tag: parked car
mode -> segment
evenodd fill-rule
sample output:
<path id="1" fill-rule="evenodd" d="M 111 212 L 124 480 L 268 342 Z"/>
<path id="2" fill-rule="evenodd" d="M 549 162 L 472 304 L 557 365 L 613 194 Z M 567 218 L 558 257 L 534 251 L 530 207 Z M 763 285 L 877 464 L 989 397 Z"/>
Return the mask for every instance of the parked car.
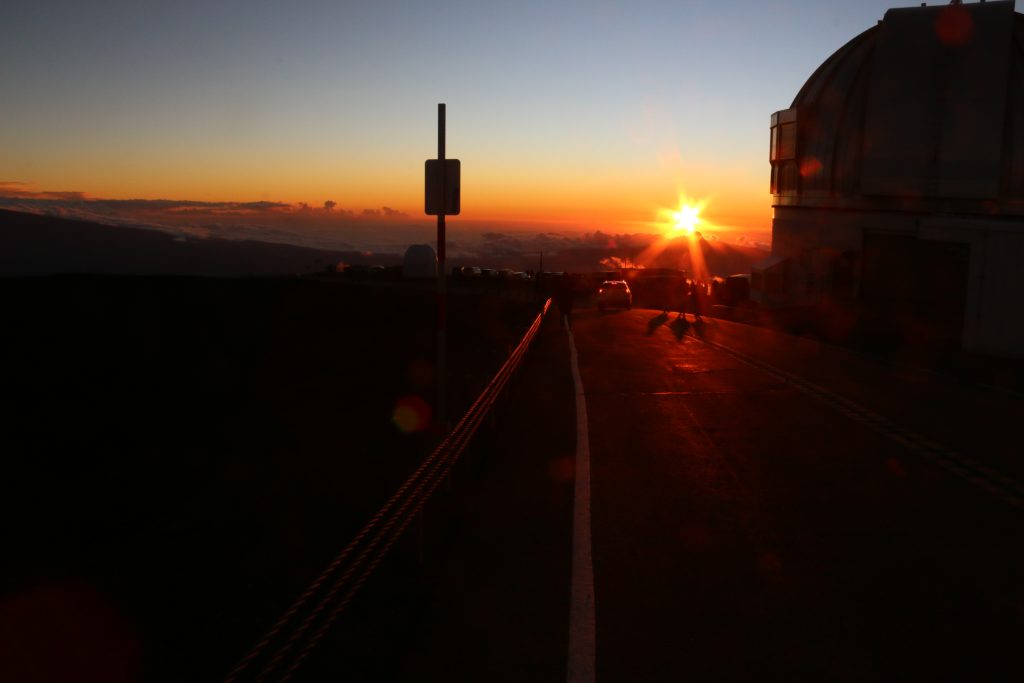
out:
<path id="1" fill-rule="evenodd" d="M 632 305 L 632 293 L 627 282 L 620 280 L 606 280 L 599 286 L 597 297 L 597 305 L 599 310 L 603 311 L 611 307 L 619 307 L 631 309 Z"/>

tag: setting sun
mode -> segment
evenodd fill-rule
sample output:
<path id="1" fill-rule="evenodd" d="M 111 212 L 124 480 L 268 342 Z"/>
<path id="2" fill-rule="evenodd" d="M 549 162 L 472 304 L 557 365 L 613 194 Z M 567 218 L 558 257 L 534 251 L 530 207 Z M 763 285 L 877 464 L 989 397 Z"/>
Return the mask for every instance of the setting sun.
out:
<path id="1" fill-rule="evenodd" d="M 699 215 L 701 207 L 685 204 L 671 214 L 674 222 L 674 229 L 680 231 L 684 231 L 688 234 L 692 234 L 696 226 L 700 221 Z"/>
<path id="2" fill-rule="evenodd" d="M 694 201 L 684 197 L 680 197 L 677 209 L 666 209 L 662 211 L 664 229 L 666 236 L 670 238 L 681 235 L 689 236 L 694 234 L 697 227 L 702 221 L 700 214 L 705 205 L 705 201 Z"/>

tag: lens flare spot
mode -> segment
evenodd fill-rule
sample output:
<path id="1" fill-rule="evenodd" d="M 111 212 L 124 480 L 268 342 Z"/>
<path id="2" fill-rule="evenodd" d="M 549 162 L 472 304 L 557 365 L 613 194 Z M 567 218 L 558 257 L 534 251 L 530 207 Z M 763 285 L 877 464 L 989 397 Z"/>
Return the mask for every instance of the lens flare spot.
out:
<path id="1" fill-rule="evenodd" d="M 951 4 L 942 8 L 935 19 L 935 31 L 938 41 L 945 46 L 954 47 L 964 46 L 972 40 L 975 30 L 974 23 L 969 10 L 961 5 L 957 4 Z"/>
<path id="2" fill-rule="evenodd" d="M 401 398 L 397 401 L 392 417 L 392 421 L 399 430 L 405 433 L 411 433 L 424 430 L 429 426 L 432 413 L 430 405 L 421 397 L 414 395 L 410 395 Z"/>
<path id="3" fill-rule="evenodd" d="M 115 605 L 111 599 L 92 584 L 76 579 L 46 581 L 28 586 L 0 600 L 0 631 L 3 635 L 4 648 L 0 654 L 0 679 L 12 681 L 68 681 L 72 680 L 125 681 L 139 680 L 142 668 L 143 643 L 139 641 L 137 628 Z M 62 648 L 60 657 L 47 656 L 47 651 L 58 644 L 71 644 Z"/>
<path id="4" fill-rule="evenodd" d="M 820 160 L 812 156 L 803 159 L 800 163 L 799 170 L 800 177 L 809 178 L 821 172 L 823 166 Z"/>

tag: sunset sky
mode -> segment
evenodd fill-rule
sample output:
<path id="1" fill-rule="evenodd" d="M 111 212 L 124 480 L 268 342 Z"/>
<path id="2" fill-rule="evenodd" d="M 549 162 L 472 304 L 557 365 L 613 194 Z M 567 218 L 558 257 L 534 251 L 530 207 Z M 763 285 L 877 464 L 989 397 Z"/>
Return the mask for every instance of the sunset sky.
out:
<path id="1" fill-rule="evenodd" d="M 647 232 L 665 207 L 677 207 L 679 195 L 707 201 L 703 216 L 724 235 L 747 234 L 765 239 L 770 230 L 767 151 L 769 114 L 787 107 L 804 81 L 829 54 L 880 19 L 893 0 L 800 0 L 629 2 L 326 2 L 136 2 L 8 2 L 0 17 L 0 196 L 74 191 L 90 198 L 305 203 L 317 208 L 330 199 L 353 216 L 423 223 L 423 160 L 436 156 L 436 104 L 445 101 L 448 109 L 448 156 L 462 159 L 462 216 L 466 226 L 557 227 L 570 231 Z"/>

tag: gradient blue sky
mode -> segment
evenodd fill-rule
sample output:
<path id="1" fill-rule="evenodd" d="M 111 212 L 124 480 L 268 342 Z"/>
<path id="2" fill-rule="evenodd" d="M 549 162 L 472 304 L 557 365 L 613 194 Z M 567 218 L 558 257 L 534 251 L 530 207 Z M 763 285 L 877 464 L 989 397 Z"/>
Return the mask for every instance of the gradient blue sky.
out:
<path id="1" fill-rule="evenodd" d="M 891 0 L 603 2 L 207 2 L 8 2 L 0 12 L 0 180 L 37 191 L 81 191 L 92 197 L 189 199 L 211 201 L 337 202 L 340 208 L 392 207 L 416 217 L 422 213 L 422 160 L 436 155 L 436 102 L 448 104 L 448 154 L 463 159 L 463 213 L 470 221 L 550 222 L 574 228 L 631 231 L 655 220 L 658 208 L 674 206 L 680 194 L 710 200 L 704 213 L 725 230 L 767 231 L 770 224 L 767 151 L 769 115 L 788 105 L 811 71 L 841 45 L 882 18 Z"/>

